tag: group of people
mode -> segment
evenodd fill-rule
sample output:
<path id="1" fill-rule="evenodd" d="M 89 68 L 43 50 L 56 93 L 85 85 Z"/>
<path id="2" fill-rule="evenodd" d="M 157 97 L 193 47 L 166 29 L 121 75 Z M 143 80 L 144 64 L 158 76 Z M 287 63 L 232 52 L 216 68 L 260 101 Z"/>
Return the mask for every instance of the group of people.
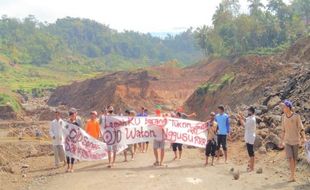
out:
<path id="1" fill-rule="evenodd" d="M 74 107 L 69 110 L 69 119 L 66 121 L 63 120 L 59 111 L 55 110 L 55 118 L 51 123 L 50 133 L 53 143 L 55 159 L 55 166 L 58 168 L 63 160 L 65 166 L 67 163 L 67 172 L 73 172 L 73 168 L 75 161 L 73 157 L 65 156 L 64 147 L 64 128 L 66 122 L 76 125 L 85 129 L 88 134 L 96 139 L 103 139 L 100 129 L 100 125 L 105 122 L 105 116 L 111 116 L 115 115 L 114 110 L 112 106 L 108 106 L 99 117 L 97 111 L 92 111 L 89 118 L 83 127 L 82 119 L 77 115 L 77 111 Z M 281 138 L 281 144 L 285 150 L 290 167 L 290 177 L 289 181 L 295 181 L 295 174 L 298 155 L 298 149 L 301 144 L 306 141 L 304 129 L 300 116 L 293 111 L 293 105 L 291 101 L 285 100 L 281 105 L 283 110 L 282 123 L 283 134 Z M 205 166 L 209 165 L 209 159 L 211 156 L 211 166 L 213 166 L 215 157 L 219 160 L 222 150 L 226 164 L 228 159 L 227 142 L 231 132 L 229 115 L 225 111 L 224 106 L 220 105 L 218 108 L 217 113 L 211 112 L 209 118 L 206 122 L 206 127 L 205 132 L 207 136 L 207 142 L 205 150 L 205 157 L 206 155 Z M 254 169 L 255 157 L 254 144 L 256 137 L 256 123 L 255 108 L 251 105 L 245 113 L 241 112 L 237 114 L 238 123 L 245 128 L 244 137 L 249 158 L 247 171 L 252 172 Z M 153 146 L 155 161 L 153 166 L 163 166 L 165 151 L 165 139 L 154 139 Z M 124 161 L 128 162 L 128 151 L 131 155 L 131 160 L 134 160 L 134 156 L 139 149 L 142 154 L 148 151 L 149 141 L 136 144 L 130 145 L 124 151 Z M 108 148 L 108 167 L 110 168 L 114 166 L 116 158 L 117 146 L 111 144 Z M 163 115 L 183 119 L 187 119 L 196 117 L 196 113 L 186 114 L 179 110 Z M 179 143 L 170 143 L 174 154 L 174 160 L 178 159 L 181 160 L 182 156 L 183 145 Z M 141 107 L 141 112 L 137 114 L 134 110 L 125 110 L 124 115 L 135 117 L 148 117 L 148 110 Z"/>

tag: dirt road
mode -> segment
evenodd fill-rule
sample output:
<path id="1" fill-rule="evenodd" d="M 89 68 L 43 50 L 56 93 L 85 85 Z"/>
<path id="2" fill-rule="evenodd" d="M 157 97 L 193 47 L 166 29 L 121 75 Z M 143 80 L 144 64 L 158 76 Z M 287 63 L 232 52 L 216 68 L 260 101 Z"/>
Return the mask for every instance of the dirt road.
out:
<path id="1" fill-rule="evenodd" d="M 256 172 L 250 173 L 245 173 L 245 165 L 235 165 L 231 163 L 227 164 L 219 163 L 215 166 L 203 167 L 204 160 L 203 155 L 196 149 L 186 149 L 184 153 L 184 158 L 179 161 L 169 161 L 173 156 L 171 150 L 167 151 L 166 158 L 168 167 L 160 167 L 156 168 L 152 166 L 153 160 L 153 156 L 151 148 L 148 153 L 141 153 L 137 154 L 135 160 L 127 163 L 122 162 L 123 156 L 118 156 L 116 167 L 111 169 L 106 168 L 107 161 L 93 162 L 82 162 L 77 164 L 74 173 L 67 174 L 62 172 L 59 174 L 48 177 L 44 183 L 37 184 L 35 181 L 25 189 L 38 190 L 44 189 L 47 190 L 54 190 L 73 189 L 77 190 L 100 189 L 110 189 L 114 190 L 123 189 L 159 190 L 166 189 L 176 189 L 180 190 L 191 189 L 210 189 L 214 190 L 219 189 L 228 189 L 233 190 L 252 189 L 259 190 L 263 189 L 304 190 L 309 190 L 310 186 L 309 182 L 286 183 L 287 175 L 285 175 L 286 168 L 281 168 L 275 169 L 276 167 L 263 166 L 263 174 L 257 174 Z M 230 170 L 232 167 L 236 170 L 240 170 L 240 180 L 234 180 Z M 237 151 L 234 160 L 240 158 Z M 257 168 L 262 166 L 258 163 Z"/>

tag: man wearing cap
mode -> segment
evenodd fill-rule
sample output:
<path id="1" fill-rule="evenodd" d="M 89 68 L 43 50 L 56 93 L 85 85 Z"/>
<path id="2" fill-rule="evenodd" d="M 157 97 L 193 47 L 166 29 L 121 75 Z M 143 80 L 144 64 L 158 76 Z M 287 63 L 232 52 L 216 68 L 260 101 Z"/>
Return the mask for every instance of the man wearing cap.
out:
<path id="1" fill-rule="evenodd" d="M 102 121 L 101 127 L 101 131 L 103 134 L 105 133 L 113 135 L 109 138 L 116 139 L 115 132 L 115 128 L 114 127 L 110 127 L 106 128 L 106 124 L 107 125 L 110 123 L 109 118 L 110 120 L 109 116 L 114 116 L 114 110 L 113 106 L 109 105 L 107 108 L 107 112 L 106 116 L 102 116 L 101 122 Z M 108 168 L 109 168 L 113 167 L 115 163 L 117 150 L 117 144 L 107 144 L 108 158 L 108 163 L 109 161 Z"/>
<path id="2" fill-rule="evenodd" d="M 306 140 L 305 131 L 301 120 L 300 115 L 297 114 L 293 112 L 293 106 L 291 101 L 287 100 L 285 100 L 282 105 L 283 110 L 284 114 L 282 116 L 282 128 L 283 132 L 281 140 L 282 140 L 282 144 L 285 148 L 286 155 L 289 162 L 290 168 L 290 173 L 291 171 L 289 182 L 293 182 L 296 181 L 295 175 L 297 159 L 298 159 L 298 149 L 300 145 L 307 141 Z M 301 140 L 305 141 L 302 143 Z"/>
<path id="3" fill-rule="evenodd" d="M 251 106 L 251 107 L 248 108 L 248 116 L 245 118 L 242 113 L 239 113 L 237 117 L 238 117 L 239 121 L 244 128 L 245 126 L 245 133 L 244 137 L 246 144 L 247 149 L 249 157 L 250 157 L 248 166 L 247 171 L 250 172 L 254 171 L 254 163 L 255 159 L 254 148 L 254 144 L 256 136 L 256 125 L 255 108 Z"/>
<path id="4" fill-rule="evenodd" d="M 80 116 L 78 116 L 78 113 L 76 108 L 70 108 L 69 111 L 69 116 L 71 114 L 75 116 L 76 119 L 75 120 L 79 127 L 82 127 L 83 126 L 83 122 Z"/>
<path id="5" fill-rule="evenodd" d="M 70 108 L 69 111 L 69 120 L 68 118 L 67 123 L 69 123 L 75 125 L 79 127 L 82 127 L 82 123 L 81 118 L 77 116 L 77 110 L 74 108 Z M 75 161 L 75 158 L 68 156 L 66 156 L 67 162 L 67 168 L 66 172 L 71 172 L 75 171 L 73 169 Z"/>
<path id="6" fill-rule="evenodd" d="M 85 129 L 88 134 L 96 139 L 99 139 L 100 135 L 100 128 L 99 121 L 97 119 L 97 113 L 96 111 L 92 111 L 90 114 L 90 118 L 87 122 L 85 128 Z"/>
<path id="7" fill-rule="evenodd" d="M 54 153 L 55 159 L 55 167 L 59 167 L 59 163 L 63 161 L 65 165 L 64 141 L 64 132 L 65 122 L 61 119 L 60 112 L 56 110 L 55 113 L 55 118 L 51 123 L 49 133 L 52 139 Z"/>
<path id="8" fill-rule="evenodd" d="M 208 159 L 211 154 L 212 159 L 211 162 L 211 166 L 215 165 L 214 164 L 214 158 L 216 154 L 216 135 L 218 131 L 218 127 L 216 122 L 215 121 L 215 114 L 216 113 L 212 112 L 210 114 L 210 119 L 206 122 L 207 126 L 207 130 L 205 131 L 207 136 L 207 142 L 205 151 L 206 159 L 205 166 L 209 165 L 208 164 Z"/>

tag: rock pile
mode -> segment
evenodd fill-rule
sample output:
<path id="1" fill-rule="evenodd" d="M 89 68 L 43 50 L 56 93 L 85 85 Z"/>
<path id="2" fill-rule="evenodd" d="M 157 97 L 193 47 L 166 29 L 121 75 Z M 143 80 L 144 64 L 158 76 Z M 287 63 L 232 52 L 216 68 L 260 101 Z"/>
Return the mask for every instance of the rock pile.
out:
<path id="1" fill-rule="evenodd" d="M 264 97 L 257 101 L 257 103 L 252 106 L 255 106 L 257 111 L 257 118 L 256 116 L 257 124 L 257 135 L 255 143 L 255 148 L 258 152 L 263 154 L 270 150 L 281 150 L 280 142 L 281 143 L 280 137 L 282 132 L 281 124 L 282 116 L 281 102 L 286 99 L 293 101 L 294 109 L 296 113 L 300 114 L 302 120 L 305 127 L 306 134 L 310 134 L 310 113 L 309 115 L 310 107 L 310 71 L 306 69 L 302 68 L 295 75 L 282 79 L 280 83 L 275 86 L 266 87 L 264 93 Z M 243 127 L 239 126 L 235 114 L 231 114 L 232 136 L 232 140 L 238 140 L 243 139 L 244 131 Z M 235 113 L 239 112 L 241 110 L 245 110 L 249 106 L 242 105 L 237 108 Z"/>

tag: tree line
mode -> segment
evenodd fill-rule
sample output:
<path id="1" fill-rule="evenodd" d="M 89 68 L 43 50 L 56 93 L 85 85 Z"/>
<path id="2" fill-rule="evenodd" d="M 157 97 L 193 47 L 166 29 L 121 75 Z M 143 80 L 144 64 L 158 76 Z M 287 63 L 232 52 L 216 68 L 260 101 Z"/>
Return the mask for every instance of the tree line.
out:
<path id="1" fill-rule="evenodd" d="M 290 4 L 283 3 L 283 0 L 268 0 L 267 5 L 264 5 L 261 0 L 248 0 L 248 13 L 240 13 L 240 5 L 239 0 L 222 0 L 212 18 L 212 26 L 205 25 L 196 29 L 195 34 L 196 39 L 199 46 L 206 56 L 214 55 L 219 56 L 233 56 L 251 53 L 261 54 L 269 53 L 273 53 L 273 51 L 279 51 L 287 46 L 298 38 L 305 35 L 309 35 L 310 13 L 310 0 L 292 0 Z"/>
<path id="2" fill-rule="evenodd" d="M 13 63 L 25 64 L 44 65 L 48 64 L 61 57 L 74 57 L 75 59 L 90 60 L 94 59 L 114 63 L 124 62 L 134 64 L 143 63 L 147 65 L 158 64 L 169 60 L 176 59 L 181 63 L 188 64 L 193 62 L 198 59 L 201 55 L 199 48 L 195 43 L 194 32 L 192 28 L 175 36 L 169 35 L 163 39 L 147 34 L 131 31 L 119 32 L 110 28 L 110 27 L 89 19 L 84 19 L 67 17 L 62 19 L 59 19 L 54 23 L 39 22 L 32 14 L 23 19 L 11 18 L 3 15 L 0 20 L 0 47 L 1 53 L 11 58 Z"/>

